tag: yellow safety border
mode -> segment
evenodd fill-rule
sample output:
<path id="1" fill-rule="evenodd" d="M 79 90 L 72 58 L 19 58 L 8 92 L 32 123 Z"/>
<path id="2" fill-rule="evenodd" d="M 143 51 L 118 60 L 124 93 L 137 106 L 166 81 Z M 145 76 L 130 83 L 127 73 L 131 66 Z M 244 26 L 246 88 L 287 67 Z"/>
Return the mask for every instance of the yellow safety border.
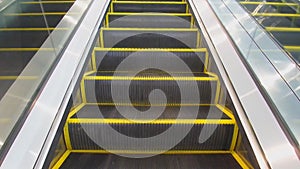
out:
<path id="1" fill-rule="evenodd" d="M 186 2 L 174 1 L 112 1 L 112 5 L 117 4 L 168 4 L 172 5 L 183 4 L 187 5 L 187 3 Z"/>
<path id="2" fill-rule="evenodd" d="M 172 107 L 189 106 L 215 106 L 212 104 L 207 104 L 191 103 L 176 103 L 160 104 L 146 104 L 142 103 L 144 104 L 136 103 L 86 103 L 86 105 L 90 105 L 105 106 L 134 106 L 138 107 L 149 106 L 163 106 Z"/>
<path id="3" fill-rule="evenodd" d="M 35 80 L 39 78 L 38 76 L 0 76 L 0 80 L 18 80 L 16 79 L 21 80 Z"/>
<path id="4" fill-rule="evenodd" d="M 59 169 L 61 166 L 71 153 L 71 151 L 70 150 L 66 150 L 65 152 L 61 157 L 56 163 L 53 167 L 52 169 Z"/>
<path id="5" fill-rule="evenodd" d="M 234 158 L 243 169 L 250 169 L 248 165 L 244 162 L 236 152 L 232 151 L 232 153 L 231 153 Z"/>
<path id="6" fill-rule="evenodd" d="M 69 3 L 73 4 L 75 1 L 74 0 L 70 0 L 66 1 L 64 0 L 61 0 L 57 1 L 37 1 L 39 2 L 34 1 L 20 2 L 20 4 L 64 4 Z"/>
<path id="7" fill-rule="evenodd" d="M 91 60 L 92 64 L 92 69 L 93 71 L 97 71 L 96 58 L 95 54 L 95 50 L 92 51 L 92 56 Z"/>
<path id="8" fill-rule="evenodd" d="M 4 16 L 37 16 L 52 15 L 66 15 L 67 13 L 65 12 L 46 12 L 44 13 L 12 13 L 4 14 Z M 78 13 L 69 13 L 67 14 L 69 15 L 80 14 Z"/>
<path id="9" fill-rule="evenodd" d="M 70 28 L 58 28 L 53 27 L 49 28 L 0 28 L 0 31 L 46 31 L 61 30 L 70 30 Z"/>
<path id="10" fill-rule="evenodd" d="M 266 30 L 272 32 L 300 32 L 300 28 L 286 27 L 265 27 Z"/>
<path id="11" fill-rule="evenodd" d="M 207 49 L 205 48 L 102 48 L 96 47 L 95 46 L 94 51 L 121 51 L 138 52 L 142 51 L 149 52 L 162 52 L 160 51 L 167 52 L 207 52 Z"/>
<path id="12" fill-rule="evenodd" d="M 116 27 L 112 28 L 108 28 L 102 27 L 101 30 L 106 31 L 145 31 L 154 32 L 158 31 L 173 32 L 178 32 L 176 31 L 185 32 L 198 32 L 198 29 L 196 28 L 171 28 L 173 29 L 167 28 L 118 28 Z"/>
<path id="13" fill-rule="evenodd" d="M 69 129 L 69 121 L 68 123 L 69 119 L 67 119 L 67 121 L 64 126 L 64 130 L 63 128 L 64 132 L 64 138 L 67 150 L 72 150 L 72 146 L 70 138 Z"/>
<path id="14" fill-rule="evenodd" d="M 256 16 L 271 17 L 300 17 L 300 14 L 296 14 L 284 13 L 254 13 L 251 15 Z"/>
<path id="15" fill-rule="evenodd" d="M 173 80 L 180 81 L 216 81 L 219 79 L 216 77 L 188 77 L 184 76 L 168 77 L 170 76 L 162 77 L 157 77 L 135 76 L 86 76 L 85 75 L 84 80 L 130 80 L 137 81 L 141 80 L 146 81 L 153 81 L 157 80 L 166 81 L 175 81 Z"/>
<path id="16" fill-rule="evenodd" d="M 5 51 L 9 52 L 13 51 L 11 52 L 20 51 L 40 51 L 38 50 L 43 51 L 53 51 L 56 49 L 52 48 L 0 48 L 1 53 L 2 52 L 7 52 Z"/>
<path id="17" fill-rule="evenodd" d="M 159 154 L 157 153 L 162 154 L 231 154 L 231 152 L 230 151 L 222 150 L 210 150 L 212 151 L 206 150 L 170 150 L 165 152 L 159 151 L 143 151 L 125 150 L 88 150 L 72 150 L 72 153 L 87 153 L 104 154 L 112 153 L 121 154 Z"/>
<path id="18" fill-rule="evenodd" d="M 265 5 L 280 6 L 300 6 L 296 3 L 292 3 L 276 2 L 265 2 L 259 1 L 261 2 L 255 1 L 244 1 L 239 3 L 242 3 L 240 4 L 247 5 Z"/>
<path id="19" fill-rule="evenodd" d="M 291 52 L 296 52 L 300 51 L 300 46 L 284 46 L 285 49 Z"/>
<path id="20" fill-rule="evenodd" d="M 100 43 L 99 41 L 100 47 L 102 47 L 103 49 L 104 45 L 104 41 L 103 32 L 103 28 L 101 28 L 100 31 L 100 38 L 99 39 Z"/>
<path id="21" fill-rule="evenodd" d="M 85 81 L 83 78 L 80 83 L 80 88 L 82 100 L 83 103 L 86 103 L 87 102 L 85 88 Z"/>
<path id="22" fill-rule="evenodd" d="M 78 124 L 87 123 L 98 124 L 96 123 L 103 124 L 150 124 L 154 125 L 163 124 L 195 124 L 215 124 L 230 125 L 234 125 L 235 123 L 235 121 L 231 119 L 159 119 L 153 120 L 143 119 L 145 120 L 139 119 L 127 119 L 107 118 L 103 118 L 105 119 L 99 118 L 69 118 L 67 124 Z"/>

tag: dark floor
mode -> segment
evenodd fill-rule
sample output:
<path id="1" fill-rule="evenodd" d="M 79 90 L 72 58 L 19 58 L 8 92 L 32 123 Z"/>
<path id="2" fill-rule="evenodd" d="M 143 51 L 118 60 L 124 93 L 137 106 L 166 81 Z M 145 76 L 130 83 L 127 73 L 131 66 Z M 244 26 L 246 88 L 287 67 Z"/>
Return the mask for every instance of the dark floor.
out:
<path id="1" fill-rule="evenodd" d="M 108 154 L 100 154 L 78 153 L 72 153 L 66 160 L 61 167 L 63 169 L 239 169 L 241 168 L 234 158 L 230 154 L 226 154 L 220 155 L 221 154 L 212 155 L 214 154 L 208 155 L 209 154 L 203 155 L 160 155 L 148 158 L 129 158 L 121 157 L 116 155 Z"/>

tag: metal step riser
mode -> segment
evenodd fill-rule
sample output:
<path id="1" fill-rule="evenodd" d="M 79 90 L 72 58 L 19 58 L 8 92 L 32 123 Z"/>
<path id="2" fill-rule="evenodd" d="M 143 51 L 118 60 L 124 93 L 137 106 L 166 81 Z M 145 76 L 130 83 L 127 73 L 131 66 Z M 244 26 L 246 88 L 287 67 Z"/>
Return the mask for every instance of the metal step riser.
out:
<path id="1" fill-rule="evenodd" d="M 113 12 L 151 12 L 170 13 L 186 13 L 187 8 L 186 4 L 157 4 L 153 3 L 149 4 L 140 4 L 128 3 L 130 4 L 122 3 L 114 3 L 113 6 Z"/>
<path id="2" fill-rule="evenodd" d="M 123 30 L 125 31 L 115 30 L 103 30 L 103 37 L 104 47 L 108 48 L 112 47 L 119 48 L 197 48 L 197 35 L 198 37 L 197 31 L 183 31 L 185 32 L 177 31 L 129 31 Z"/>
<path id="3" fill-rule="evenodd" d="M 164 150 L 166 142 L 166 140 L 161 140 L 154 145 L 146 141 L 141 144 L 134 142 L 130 139 L 123 139 L 120 143 L 120 139 L 114 138 L 104 133 L 107 133 L 103 130 L 107 127 L 103 127 L 104 124 L 89 124 L 83 123 L 81 124 L 68 124 L 71 144 L 74 150 L 102 150 L 102 148 L 95 143 L 105 143 L 105 145 L 110 145 L 105 149 L 112 150 L 128 150 L 147 151 Z M 173 146 L 172 150 L 227 150 L 230 148 L 234 127 L 233 125 L 218 125 L 216 129 L 213 133 L 208 140 L 203 143 L 199 143 L 199 136 L 202 129 L 204 125 L 196 124 L 192 128 L 188 134 L 174 147 Z M 110 124 L 110 126 L 118 132 L 124 135 L 135 138 L 148 138 L 162 133 L 167 130 L 171 127 L 176 127 L 178 132 L 183 131 L 190 127 L 190 125 L 178 124 L 173 124 L 173 126 L 169 124 L 158 124 L 154 125 L 148 124 Z M 214 125 L 205 123 L 206 127 L 214 129 Z M 174 138 L 170 137 L 168 138 L 171 140 Z"/>
<path id="4" fill-rule="evenodd" d="M 217 81 L 197 81 L 200 99 L 191 97 L 187 98 L 182 96 L 179 86 L 176 81 L 150 81 L 146 80 L 146 81 L 141 80 L 127 81 L 118 80 L 113 83 L 114 90 L 121 90 L 116 99 L 115 95 L 113 100 L 112 95 L 112 82 L 109 80 L 84 80 L 85 86 L 86 99 L 88 103 L 112 103 L 116 102 L 125 103 L 130 103 L 149 104 L 149 94 L 155 89 L 159 89 L 165 93 L 165 97 L 161 97 L 161 95 L 157 95 L 157 97 L 153 100 L 152 104 L 161 104 L 165 102 L 167 98 L 167 103 L 172 104 L 178 104 L 183 103 L 190 104 L 210 104 L 215 100 Z M 196 92 L 193 90 L 188 90 L 192 87 L 190 81 L 180 81 L 180 87 L 184 89 L 181 90 L 188 92 Z M 126 82 L 129 86 L 129 91 L 125 84 Z M 190 95 L 194 96 L 194 93 L 189 93 Z M 127 99 L 129 95 L 130 100 Z M 188 93 L 185 93 L 186 96 Z"/>
<path id="5" fill-rule="evenodd" d="M 204 70 L 204 64 L 206 60 L 205 55 L 207 54 L 204 52 L 170 52 L 167 51 L 163 52 L 152 52 L 132 51 L 134 52 L 127 51 L 129 52 L 123 51 L 95 51 L 96 69 L 99 71 L 113 71 L 117 70 L 118 67 L 126 58 L 131 57 L 138 57 L 139 60 L 148 60 L 149 57 L 154 59 L 156 58 L 166 60 L 170 60 L 170 61 L 175 58 L 173 57 L 180 58 L 189 68 L 191 73 L 192 72 L 203 72 Z M 177 72 L 186 72 L 187 70 L 182 68 L 178 66 L 167 66 L 171 69 L 168 71 Z M 136 71 L 134 66 L 129 68 L 131 69 L 121 71 Z M 149 63 L 149 67 L 152 67 L 151 63 Z"/>
<path id="6" fill-rule="evenodd" d="M 31 15 L 33 16 L 6 16 L 4 17 L 5 19 L 4 23 L 1 23 L 1 27 L 8 27 L 8 26 L 12 28 L 16 27 L 17 28 L 23 28 L 21 27 L 28 28 L 33 28 L 31 27 L 41 28 L 46 27 L 46 25 L 45 20 L 43 16 L 37 16 Z M 47 23 L 49 27 L 56 27 L 56 26 L 59 22 L 62 19 L 63 15 L 58 15 L 54 16 L 46 15 Z"/>
<path id="7" fill-rule="evenodd" d="M 130 16 L 120 15 L 108 15 L 109 23 L 109 27 L 118 27 L 131 28 L 129 27 L 136 28 L 190 28 L 191 26 L 191 16 L 158 16 L 152 15 L 154 16 L 148 15 L 144 16 L 132 15 L 134 16 L 128 15 Z"/>

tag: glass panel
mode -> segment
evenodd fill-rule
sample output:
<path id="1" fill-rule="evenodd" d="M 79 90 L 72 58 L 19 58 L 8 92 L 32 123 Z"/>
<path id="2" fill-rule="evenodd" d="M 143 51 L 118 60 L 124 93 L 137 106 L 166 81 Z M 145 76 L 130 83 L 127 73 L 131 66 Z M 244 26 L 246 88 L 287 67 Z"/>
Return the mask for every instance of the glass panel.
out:
<path id="1" fill-rule="evenodd" d="M 5 151 L 4 148 L 8 148 L 10 143 L 16 133 L 20 128 L 26 117 L 31 115 L 26 113 L 30 109 L 49 73 L 60 57 L 60 53 L 67 43 L 73 31 L 78 25 L 80 20 L 88 6 L 91 0 L 46 1 L 20 0 L 7 2 L 6 0 L 0 0 L 0 62 L 0 144 L 1 152 Z"/>
<path id="2" fill-rule="evenodd" d="M 251 69 L 266 93 L 277 110 L 280 113 L 275 115 L 283 119 L 283 123 L 286 124 L 287 128 L 298 143 L 299 145 L 300 135 L 300 116 L 299 112 L 300 104 L 299 97 L 300 99 L 300 73 L 299 68 L 295 62 L 289 57 L 269 34 L 235 1 L 218 1 L 208 0 L 222 23 L 234 42 L 242 56 Z"/>

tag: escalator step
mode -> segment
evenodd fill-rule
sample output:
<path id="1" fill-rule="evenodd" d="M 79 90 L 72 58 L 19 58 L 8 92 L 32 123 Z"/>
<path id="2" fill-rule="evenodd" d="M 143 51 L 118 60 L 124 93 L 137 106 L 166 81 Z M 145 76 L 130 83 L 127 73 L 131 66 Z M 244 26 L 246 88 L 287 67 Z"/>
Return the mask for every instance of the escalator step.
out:
<path id="1" fill-rule="evenodd" d="M 190 28 L 191 26 L 191 14 L 166 14 L 144 13 L 130 15 L 130 13 L 126 14 L 122 13 L 108 13 L 109 27 L 122 27 L 127 28 L 125 27 L 142 28 Z"/>
<path id="2" fill-rule="evenodd" d="M 153 89 L 159 89 L 164 92 L 168 104 L 188 103 L 195 104 L 209 104 L 213 102 L 215 98 L 216 92 L 217 82 L 217 77 L 202 73 L 199 73 L 195 78 L 192 74 L 192 77 L 186 77 L 186 75 L 181 73 L 176 77 L 175 76 L 171 77 L 168 73 L 155 72 L 147 73 L 142 72 L 138 74 L 134 77 L 125 75 L 129 73 L 120 73 L 112 75 L 114 73 L 109 73 L 97 72 L 97 74 L 93 74 L 85 77 L 84 78 L 85 93 L 87 102 L 92 103 L 110 103 L 117 102 L 113 100 L 111 90 L 116 90 L 116 88 L 123 91 L 127 91 L 126 84 L 130 83 L 129 90 L 127 94 L 119 95 L 118 102 L 123 103 L 131 103 L 149 104 L 149 95 Z M 193 84 L 190 80 L 194 81 L 198 88 L 200 99 L 191 97 L 186 100 L 181 100 L 181 89 L 187 92 L 196 92 L 193 90 L 187 90 L 193 88 Z M 155 98 L 152 104 L 156 104 L 163 103 L 165 98 Z M 196 93 L 191 93 L 188 95 L 193 95 Z M 130 100 L 127 100 L 129 96 Z"/>
<path id="3" fill-rule="evenodd" d="M 47 38 L 49 34 L 55 28 L 11 28 L 0 28 L 0 38 L 1 36 L 0 48 L 33 48 L 40 47 Z M 67 31 L 67 29 L 63 28 L 61 29 L 57 29 L 57 31 Z"/>
<path id="4" fill-rule="evenodd" d="M 88 112 L 85 110 L 77 112 L 76 116 L 81 118 L 70 118 L 68 121 L 68 131 L 70 140 L 73 150 L 101 150 L 103 149 L 94 142 L 103 141 L 108 145 L 107 150 L 153 151 L 162 150 L 163 148 L 163 142 L 152 145 L 144 139 L 143 144 L 138 144 L 128 139 L 122 140 L 122 144 L 118 143 L 118 138 L 105 134 L 108 125 L 110 126 L 119 133 L 130 137 L 139 138 L 149 138 L 160 134 L 172 127 L 176 127 L 175 132 L 187 132 L 187 135 L 171 150 L 194 150 L 217 151 L 225 151 L 230 149 L 232 142 L 231 143 L 235 122 L 223 113 L 222 110 L 214 107 L 199 107 L 198 117 L 202 118 L 196 120 L 188 119 L 191 112 L 185 111 L 180 119 L 173 119 L 177 118 L 173 110 L 180 108 L 167 107 L 162 116 L 170 118 L 166 119 L 161 118 L 149 122 L 139 119 L 135 119 L 139 121 L 132 121 L 134 119 L 130 119 L 106 118 L 108 119 L 99 118 L 99 107 L 94 105 L 93 109 L 88 108 Z M 211 130 L 215 130 L 209 139 L 203 143 L 199 143 L 198 138 L 204 126 Z M 103 112 L 108 109 L 102 108 L 102 114 L 110 114 L 117 110 Z M 196 108 L 188 107 L 183 110 L 195 109 Z M 206 118 L 209 110 L 210 112 L 210 116 Z M 95 110 L 96 112 L 91 113 L 90 110 Z M 177 139 L 170 136 L 170 139 Z M 173 115 L 169 115 L 170 112 Z M 190 128 L 191 126 L 191 130 L 187 130 Z M 202 132 L 208 132 L 207 130 Z"/>
<path id="5" fill-rule="evenodd" d="M 283 46 L 300 46 L 300 41 L 299 36 L 300 38 L 300 28 L 299 28 L 295 31 L 280 31 L 272 30 L 271 33 Z"/>
<path id="6" fill-rule="evenodd" d="M 176 57 L 180 58 L 190 69 L 193 72 L 203 72 L 204 70 L 205 61 L 207 60 L 208 54 L 205 48 L 199 49 L 181 49 L 177 50 L 173 49 L 147 49 L 122 49 L 100 48 L 94 48 L 95 64 L 95 68 L 99 71 L 113 71 L 117 69 L 118 65 L 128 57 L 134 55 L 134 57 L 137 57 L 142 60 L 145 60 L 150 57 L 154 59 L 159 59 L 164 58 L 164 60 L 170 60 Z M 169 66 L 170 70 L 173 67 L 173 69 L 168 71 L 181 72 L 185 71 L 178 66 Z M 132 66 L 129 70 L 122 70 L 125 71 L 135 71 L 136 67 Z M 172 64 L 172 62 L 168 62 L 165 64 Z"/>
<path id="7" fill-rule="evenodd" d="M 147 158 L 127 158 L 112 154 L 108 154 L 80 153 L 71 153 L 61 167 L 61 169 L 82 169 L 86 168 L 97 169 L 152 169 L 213 169 L 242 169 L 237 162 L 231 154 L 216 154 L 194 155 L 159 155 Z"/>
<path id="8" fill-rule="evenodd" d="M 171 13 L 186 13 L 187 11 L 187 4 L 184 2 L 152 2 L 128 1 L 114 1 L 112 5 L 113 5 L 113 12 L 152 12 Z"/>
<path id="9" fill-rule="evenodd" d="M 41 1 L 34 1 L 30 2 L 31 1 L 27 2 L 21 2 L 20 5 L 21 8 L 23 13 L 33 13 L 50 12 L 67 12 L 73 4 L 75 2 L 69 1 L 49 1 L 45 2 Z"/>
<path id="10" fill-rule="evenodd" d="M 132 28 L 128 29 L 120 28 L 102 28 L 103 33 L 103 37 L 104 47 L 127 48 L 197 48 L 197 42 L 199 39 L 198 29 L 136 29 Z"/>
<path id="11" fill-rule="evenodd" d="M 11 15 L 7 15 L 4 17 L 5 21 L 5 26 L 2 27 L 13 27 L 20 28 L 25 27 L 23 28 L 30 27 L 37 27 L 35 28 L 42 27 L 46 27 L 45 19 L 43 15 L 36 15 L 38 14 L 33 15 L 15 14 L 14 15 L 10 14 Z M 56 26 L 62 18 L 63 18 L 64 14 L 59 14 L 55 15 L 45 15 L 47 22 L 48 26 L 51 27 L 56 27 Z"/>

